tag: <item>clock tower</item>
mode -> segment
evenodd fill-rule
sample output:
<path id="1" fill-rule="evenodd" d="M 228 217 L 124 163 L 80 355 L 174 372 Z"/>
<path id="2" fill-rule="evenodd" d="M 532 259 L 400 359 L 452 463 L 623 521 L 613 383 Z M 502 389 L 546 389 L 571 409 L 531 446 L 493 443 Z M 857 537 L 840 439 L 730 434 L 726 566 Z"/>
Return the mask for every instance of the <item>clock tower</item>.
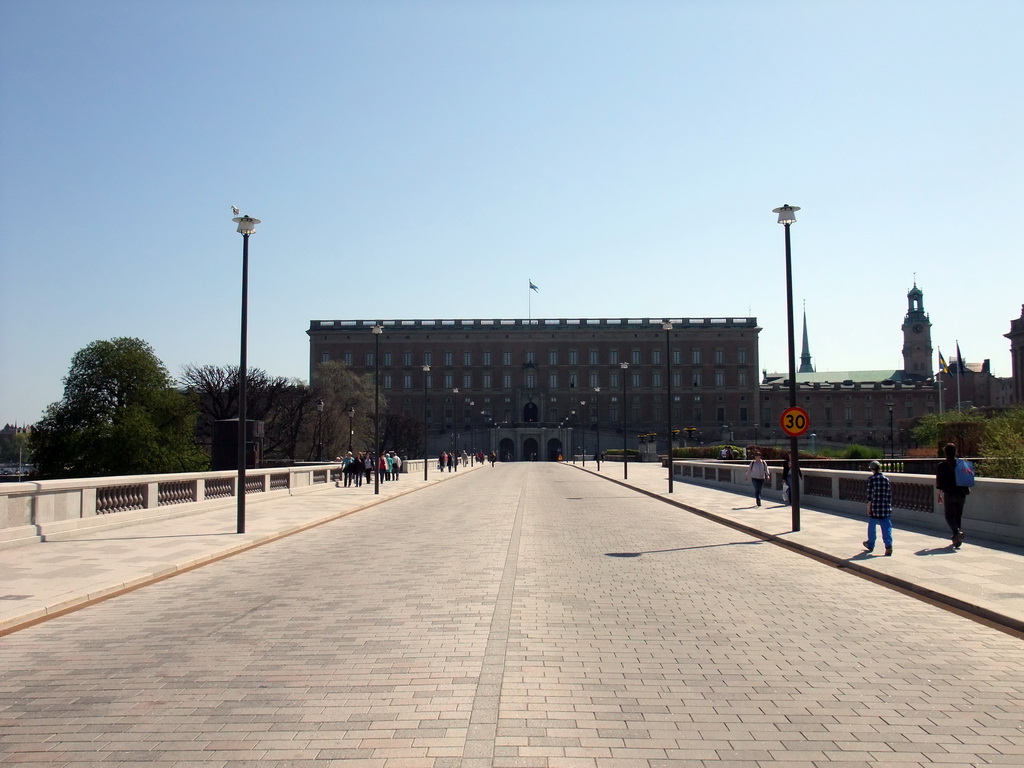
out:
<path id="1" fill-rule="evenodd" d="M 908 309 L 902 326 L 904 341 L 902 353 L 904 361 L 903 370 L 910 378 L 928 379 L 932 377 L 934 372 L 933 367 L 931 335 L 931 324 L 923 306 L 923 292 L 917 287 L 916 282 L 908 294 Z"/>

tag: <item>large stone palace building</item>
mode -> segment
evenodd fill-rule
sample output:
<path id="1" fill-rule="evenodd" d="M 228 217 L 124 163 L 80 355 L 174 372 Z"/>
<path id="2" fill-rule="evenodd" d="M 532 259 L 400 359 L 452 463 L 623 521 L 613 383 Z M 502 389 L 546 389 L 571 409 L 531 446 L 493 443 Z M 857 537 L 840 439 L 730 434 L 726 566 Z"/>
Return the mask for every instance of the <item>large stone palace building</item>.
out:
<path id="1" fill-rule="evenodd" d="M 495 451 L 503 458 L 544 460 L 562 455 L 622 447 L 624 436 L 631 449 L 640 441 L 666 448 L 670 406 L 672 427 L 693 444 L 721 440 L 724 432 L 753 437 L 757 429 L 758 363 L 758 326 L 755 318 L 673 318 L 668 331 L 662 319 L 563 319 L 313 320 L 309 329 L 311 382 L 320 363 L 341 360 L 357 373 L 374 375 L 379 361 L 380 385 L 390 410 L 427 423 L 431 451 L 451 448 Z M 379 337 L 380 361 L 374 359 L 378 341 L 372 327 L 382 327 Z"/>
<path id="2" fill-rule="evenodd" d="M 748 443 L 786 443 L 778 418 L 789 405 L 788 374 L 760 372 L 756 318 L 674 318 L 667 331 L 662 319 L 527 319 L 315 320 L 309 326 L 311 382 L 320 363 L 342 361 L 359 375 L 380 372 L 380 386 L 390 411 L 427 423 L 428 450 L 495 450 L 502 458 L 543 460 L 582 451 L 591 456 L 600 448 L 642 447 L 665 452 L 670 421 L 679 444 Z M 816 371 L 812 365 L 805 318 L 803 346 L 797 378 L 798 404 L 810 413 L 809 446 L 857 442 L 898 452 L 913 445 L 910 430 L 916 417 L 961 406 L 998 407 L 1024 401 L 1024 315 L 1011 323 L 1010 339 L 1016 380 L 992 376 L 988 360 L 978 364 L 949 359 L 950 373 L 936 372 L 936 356 L 922 290 L 915 284 L 907 294 L 908 304 L 902 323 L 902 366 L 870 370 Z M 380 361 L 374 357 L 379 342 Z"/>

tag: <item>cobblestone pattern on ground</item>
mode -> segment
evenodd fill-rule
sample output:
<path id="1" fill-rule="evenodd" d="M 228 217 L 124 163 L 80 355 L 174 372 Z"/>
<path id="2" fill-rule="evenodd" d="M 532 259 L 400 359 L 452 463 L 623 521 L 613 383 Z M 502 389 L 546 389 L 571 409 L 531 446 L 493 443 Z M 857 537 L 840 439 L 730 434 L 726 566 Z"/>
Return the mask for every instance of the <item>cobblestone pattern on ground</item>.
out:
<path id="1" fill-rule="evenodd" d="M 0 639 L 0 763 L 5 765 L 108 766 L 345 766 L 354 768 L 649 767 L 971 766 L 1024 764 L 1024 647 L 1020 640 L 581 472 L 546 464 L 516 464 L 484 469 Z"/>

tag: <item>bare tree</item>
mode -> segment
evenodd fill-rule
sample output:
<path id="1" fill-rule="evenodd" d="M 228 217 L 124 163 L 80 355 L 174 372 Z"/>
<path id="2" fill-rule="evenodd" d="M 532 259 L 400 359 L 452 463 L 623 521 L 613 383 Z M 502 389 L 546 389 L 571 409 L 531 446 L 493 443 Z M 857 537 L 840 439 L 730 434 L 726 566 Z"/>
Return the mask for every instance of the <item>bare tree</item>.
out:
<path id="1" fill-rule="evenodd" d="M 382 450 L 395 450 L 401 457 L 419 456 L 424 454 L 423 421 L 402 414 L 388 413 L 386 417 L 382 417 L 383 424 L 382 445 Z"/>
<path id="2" fill-rule="evenodd" d="M 374 407 L 374 381 L 371 375 L 359 376 L 341 361 L 333 361 L 319 365 L 315 371 L 312 389 L 313 421 L 316 421 L 315 404 L 321 398 L 325 404 L 320 426 L 321 433 L 319 442 L 323 443 L 325 456 L 339 456 L 349 449 L 349 411 L 352 411 L 353 447 L 357 450 L 372 450 L 374 443 L 373 427 Z M 380 409 L 382 420 L 386 413 L 386 402 L 382 395 Z M 317 442 L 313 435 L 310 446 Z"/>
<path id="3" fill-rule="evenodd" d="M 197 397 L 200 410 L 200 418 L 197 424 L 197 438 L 208 446 L 212 439 L 214 421 L 239 417 L 238 394 L 238 366 L 194 365 L 190 364 L 185 366 L 179 379 L 180 386 Z M 272 377 L 259 368 L 249 368 L 247 372 L 247 419 L 267 421 L 288 397 L 290 389 L 298 384 L 283 377 Z"/>

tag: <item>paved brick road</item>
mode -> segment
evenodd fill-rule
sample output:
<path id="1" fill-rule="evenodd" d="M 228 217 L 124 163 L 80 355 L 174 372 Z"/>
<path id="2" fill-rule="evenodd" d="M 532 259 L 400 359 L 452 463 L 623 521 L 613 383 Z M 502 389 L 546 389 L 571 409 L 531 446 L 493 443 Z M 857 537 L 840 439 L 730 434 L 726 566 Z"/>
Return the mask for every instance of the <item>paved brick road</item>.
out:
<path id="1" fill-rule="evenodd" d="M 840 766 L 1024 765 L 1024 645 L 1020 640 L 581 472 L 551 464 L 514 464 L 486 468 L 0 639 L 0 763 L 72 766 L 465 766 Z"/>

